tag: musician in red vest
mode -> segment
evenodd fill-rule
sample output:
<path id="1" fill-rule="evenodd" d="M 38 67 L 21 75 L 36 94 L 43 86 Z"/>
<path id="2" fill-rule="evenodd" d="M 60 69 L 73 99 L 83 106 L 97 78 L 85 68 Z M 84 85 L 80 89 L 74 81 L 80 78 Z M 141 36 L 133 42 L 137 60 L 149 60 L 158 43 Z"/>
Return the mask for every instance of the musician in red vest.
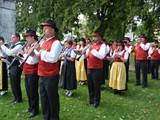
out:
<path id="1" fill-rule="evenodd" d="M 154 42 L 154 46 L 150 47 L 149 52 L 148 52 L 151 57 L 151 73 L 152 79 L 158 80 L 158 73 L 160 61 L 160 47 L 158 45 L 158 40 L 155 40 Z"/>
<path id="2" fill-rule="evenodd" d="M 25 76 L 25 82 L 26 92 L 27 94 L 29 107 L 28 108 L 25 112 L 31 112 L 31 115 L 30 113 L 29 118 L 31 118 L 37 115 L 38 115 L 39 111 L 39 102 L 38 85 L 38 80 L 39 78 L 37 74 L 38 66 L 38 56 L 36 54 L 32 53 L 28 58 L 24 64 L 23 67 L 23 73 Z M 33 49 L 33 47 L 37 40 L 38 36 L 36 35 L 36 31 L 32 30 L 27 30 L 25 35 L 27 43 L 26 49 L 25 52 L 21 51 L 19 52 L 23 54 L 25 60 L 25 57 L 27 57 L 29 52 Z"/>
<path id="3" fill-rule="evenodd" d="M 103 61 L 103 60 L 106 55 L 106 46 L 103 42 L 102 44 L 101 38 L 102 40 L 102 34 L 98 31 L 97 31 L 93 33 L 93 37 L 94 43 L 90 45 L 89 49 L 87 50 L 86 54 L 88 58 L 87 65 L 87 74 L 88 84 L 89 98 L 89 102 L 86 104 L 87 106 L 93 104 L 96 109 L 98 107 L 100 103 L 100 99 L 101 93 L 100 89 L 102 78 Z"/>
<path id="4" fill-rule="evenodd" d="M 140 37 L 140 44 L 137 45 L 136 50 L 136 81 L 135 86 L 140 85 L 140 70 L 142 70 L 143 81 L 142 82 L 142 88 L 146 88 L 147 86 L 147 62 L 148 52 L 150 45 L 151 44 L 146 42 L 146 38 L 145 34 L 141 34 Z"/>
<path id="5" fill-rule="evenodd" d="M 38 45 L 34 48 L 36 49 L 35 52 L 40 54 L 39 55 L 38 72 L 39 77 L 40 75 L 40 90 L 41 102 L 42 106 L 43 120 L 59 120 L 59 112 L 60 108 L 59 101 L 58 87 L 59 77 L 58 58 L 59 58 L 62 48 L 60 41 L 55 37 L 55 33 L 58 32 L 58 28 L 56 26 L 55 22 L 51 20 L 47 20 L 46 22 L 42 23 L 43 31 L 44 34 L 46 38 L 41 45 L 42 46 Z"/>

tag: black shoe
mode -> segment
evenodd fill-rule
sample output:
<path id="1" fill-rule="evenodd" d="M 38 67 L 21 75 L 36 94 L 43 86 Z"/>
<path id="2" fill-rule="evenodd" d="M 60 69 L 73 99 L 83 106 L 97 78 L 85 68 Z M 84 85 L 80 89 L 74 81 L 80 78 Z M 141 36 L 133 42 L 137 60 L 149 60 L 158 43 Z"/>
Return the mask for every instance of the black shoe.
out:
<path id="1" fill-rule="evenodd" d="M 99 104 L 95 103 L 94 104 L 94 108 L 98 108 L 99 106 Z"/>
<path id="2" fill-rule="evenodd" d="M 154 77 L 150 78 L 154 80 L 156 78 Z"/>
<path id="3" fill-rule="evenodd" d="M 12 102 L 10 103 L 13 103 L 17 100 L 14 99 L 10 101 Z"/>
<path id="4" fill-rule="evenodd" d="M 141 83 L 137 83 L 133 86 L 139 86 L 140 84 Z"/>
<path id="5" fill-rule="evenodd" d="M 117 94 L 119 92 L 116 90 L 114 90 L 114 94 Z"/>
<path id="6" fill-rule="evenodd" d="M 28 118 L 32 118 L 38 115 L 38 113 L 31 113 L 28 117 Z"/>
<path id="7" fill-rule="evenodd" d="M 144 85 L 143 84 L 142 88 L 146 88 L 148 86 Z"/>
<path id="8" fill-rule="evenodd" d="M 24 112 L 28 113 L 26 112 L 32 112 L 32 110 L 28 109 Z"/>
<path id="9" fill-rule="evenodd" d="M 11 104 L 13 105 L 18 104 L 18 101 L 16 101 Z"/>
<path id="10" fill-rule="evenodd" d="M 87 105 L 85 106 L 89 106 L 95 103 L 93 102 L 89 102 L 85 104 Z"/>
<path id="11" fill-rule="evenodd" d="M 120 91 L 117 93 L 121 96 L 125 94 L 121 91 Z"/>
<path id="12" fill-rule="evenodd" d="M 16 101 L 12 103 L 14 105 L 19 103 L 23 101 L 17 101 L 16 99 Z"/>

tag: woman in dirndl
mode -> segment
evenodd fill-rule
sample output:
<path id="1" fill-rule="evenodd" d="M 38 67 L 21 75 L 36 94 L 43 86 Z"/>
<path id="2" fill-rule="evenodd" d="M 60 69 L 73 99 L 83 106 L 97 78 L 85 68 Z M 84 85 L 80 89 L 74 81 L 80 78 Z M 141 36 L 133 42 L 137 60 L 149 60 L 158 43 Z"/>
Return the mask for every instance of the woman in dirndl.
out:
<path id="1" fill-rule="evenodd" d="M 117 51 L 116 49 L 113 54 L 114 60 L 114 61 L 111 68 L 110 75 L 109 87 L 114 90 L 114 94 L 117 94 L 122 95 L 123 93 L 122 91 L 128 90 L 127 89 L 126 75 L 126 71 L 125 64 L 124 64 L 127 60 L 129 56 L 129 53 L 124 49 L 125 47 L 123 43 L 124 42 L 120 40 L 118 43 Z"/>
<path id="2" fill-rule="evenodd" d="M 78 81 L 80 85 L 84 85 L 85 83 L 86 80 L 87 82 L 87 77 L 86 73 L 87 67 L 87 59 L 83 57 L 85 56 L 83 54 L 80 58 L 81 59 L 77 59 L 75 63 L 76 71 L 76 75 L 77 81 Z M 77 46 L 77 50 L 79 50 L 82 54 L 82 52 L 85 48 L 86 44 L 86 42 L 84 38 L 82 38 L 79 40 L 80 44 L 80 45 Z M 78 56 L 75 58 L 79 58 L 80 55 L 76 55 Z"/>
<path id="3" fill-rule="evenodd" d="M 7 68 L 7 64 L 9 64 L 7 59 L 8 58 L 4 56 L 8 56 L 4 53 L 2 53 L 4 52 L 0 50 L 0 95 L 2 96 L 6 94 L 8 90 L 8 77 Z M 7 45 L 5 43 L 5 41 L 3 37 L 0 37 L 0 42 L 4 43 L 5 45 L 6 47 Z"/>
<path id="4" fill-rule="evenodd" d="M 76 71 L 75 70 L 75 59 L 76 55 L 73 50 L 72 46 L 72 42 L 71 40 L 67 40 L 66 42 L 65 40 L 65 46 L 66 48 L 63 54 L 62 55 L 63 59 L 64 59 L 61 71 L 60 80 L 60 85 L 63 89 L 67 90 L 66 95 L 67 96 L 71 97 L 73 94 L 73 90 L 77 89 Z"/>

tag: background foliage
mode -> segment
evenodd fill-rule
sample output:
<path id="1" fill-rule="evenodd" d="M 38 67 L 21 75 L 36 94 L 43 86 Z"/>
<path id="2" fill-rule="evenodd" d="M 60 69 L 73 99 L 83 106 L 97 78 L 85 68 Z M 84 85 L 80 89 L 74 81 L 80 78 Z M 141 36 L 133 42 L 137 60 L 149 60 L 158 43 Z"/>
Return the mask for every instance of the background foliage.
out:
<path id="1" fill-rule="evenodd" d="M 134 35 L 139 35 L 139 33 L 145 33 L 148 37 L 149 41 L 153 37 L 153 33 L 156 28 L 160 28 L 160 7 L 159 0 L 102 0 L 16 0 L 17 7 L 16 11 L 17 21 L 17 31 L 23 32 L 27 29 L 34 29 L 40 31 L 38 28 L 40 24 L 48 19 L 52 19 L 56 21 L 57 25 L 60 29 L 60 36 L 68 31 L 73 31 L 72 27 L 75 29 L 74 31 L 79 37 L 86 34 L 90 34 L 97 29 L 100 29 L 105 36 L 105 38 L 109 39 L 123 38 L 125 33 L 127 33 L 130 28 L 132 31 L 136 31 Z M 78 18 L 82 13 L 86 20 L 81 24 Z M 137 22 L 141 22 L 142 27 L 141 31 L 137 30 Z"/>

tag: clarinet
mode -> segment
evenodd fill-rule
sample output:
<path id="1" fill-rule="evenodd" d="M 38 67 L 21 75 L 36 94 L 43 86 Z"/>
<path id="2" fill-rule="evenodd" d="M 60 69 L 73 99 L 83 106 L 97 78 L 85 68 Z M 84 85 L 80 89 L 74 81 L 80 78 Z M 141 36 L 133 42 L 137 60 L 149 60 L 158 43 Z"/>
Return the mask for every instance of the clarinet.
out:
<path id="1" fill-rule="evenodd" d="M 81 55 L 75 60 L 79 61 L 79 60 L 82 56 L 83 55 L 85 54 L 87 50 L 90 46 L 91 45 L 94 43 L 94 39 L 92 42 L 90 42 L 82 52 Z"/>
<path id="2" fill-rule="evenodd" d="M 19 64 L 19 67 L 22 68 L 22 66 L 27 60 L 34 50 L 33 48 L 31 51 L 30 49 L 30 51 L 23 61 Z M 44 36 L 44 33 L 38 40 L 36 43 L 36 44 L 33 45 L 35 46 L 40 43 Z"/>
<path id="3" fill-rule="evenodd" d="M 11 69 L 10 68 L 13 64 L 17 58 L 17 56 L 21 56 L 20 55 L 18 52 L 17 54 L 13 56 L 14 58 L 10 64 L 8 65 L 7 69 Z M 19 50 L 24 50 L 24 49 L 26 46 L 28 42 L 25 42 L 25 43 L 21 49 Z"/>

